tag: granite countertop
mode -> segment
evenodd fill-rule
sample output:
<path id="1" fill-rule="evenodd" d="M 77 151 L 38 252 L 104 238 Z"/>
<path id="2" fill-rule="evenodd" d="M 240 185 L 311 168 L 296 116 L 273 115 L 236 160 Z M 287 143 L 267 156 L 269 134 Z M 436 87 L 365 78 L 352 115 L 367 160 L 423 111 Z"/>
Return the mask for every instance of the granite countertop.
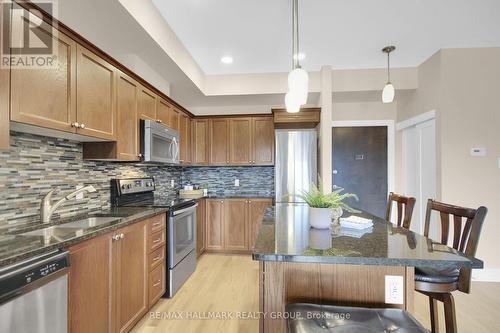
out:
<path id="1" fill-rule="evenodd" d="M 432 241 L 424 236 L 394 225 L 382 219 L 367 213 L 352 214 L 344 212 L 344 216 L 355 215 L 372 219 L 374 224 L 372 228 L 364 231 L 353 232 L 340 227 L 329 230 L 312 229 L 309 225 L 308 215 L 309 207 L 305 204 L 278 204 L 266 210 L 253 252 L 253 259 L 263 261 L 304 262 L 338 264 L 353 264 L 399 266 L 414 266 L 440 268 L 483 268 L 483 261 L 469 257 L 451 248 Z"/>
<path id="2" fill-rule="evenodd" d="M 87 215 L 73 217 L 69 219 L 61 220 L 56 223 L 50 224 L 30 224 L 2 230 L 0 234 L 0 267 L 1 267 L 38 255 L 50 252 L 56 249 L 63 249 L 83 241 L 142 220 L 166 212 L 166 209 L 161 208 L 123 207 L 117 207 L 109 210 L 93 212 Z M 57 240 L 55 237 L 45 238 L 42 236 L 31 236 L 21 235 L 20 233 L 80 220 L 92 216 L 116 217 L 115 220 L 87 229 L 79 228 L 68 228 L 57 234 Z"/>

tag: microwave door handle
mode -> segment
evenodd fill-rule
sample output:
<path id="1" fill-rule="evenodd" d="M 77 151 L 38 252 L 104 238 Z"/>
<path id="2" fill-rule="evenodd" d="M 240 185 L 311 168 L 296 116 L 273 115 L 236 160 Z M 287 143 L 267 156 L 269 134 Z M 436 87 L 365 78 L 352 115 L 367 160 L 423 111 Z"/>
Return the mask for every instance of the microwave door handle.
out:
<path id="1" fill-rule="evenodd" d="M 174 160 L 175 161 L 177 161 L 179 156 L 179 143 L 178 143 L 176 138 L 174 136 L 173 141 L 175 149 Z"/>

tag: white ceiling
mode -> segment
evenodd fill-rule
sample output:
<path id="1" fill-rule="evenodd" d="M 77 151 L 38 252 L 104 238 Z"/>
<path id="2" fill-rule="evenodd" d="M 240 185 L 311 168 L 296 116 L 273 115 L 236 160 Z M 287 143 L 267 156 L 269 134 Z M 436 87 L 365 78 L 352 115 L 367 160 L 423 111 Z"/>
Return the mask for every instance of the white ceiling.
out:
<path id="1" fill-rule="evenodd" d="M 301 40 L 302 50 L 308 55 L 302 66 L 309 70 L 318 70 L 323 65 L 331 65 L 337 69 L 379 68 L 385 66 L 385 59 L 380 50 L 384 46 L 392 44 L 398 47 L 391 60 L 395 67 L 413 67 L 420 64 L 440 48 L 500 46 L 500 0 L 303 0 L 299 0 Z M 154 4 L 187 49 L 206 74 L 260 73 L 288 71 L 290 67 L 291 37 L 291 0 L 153 0 Z M 234 56 L 234 63 L 230 65 L 220 64 L 220 57 L 227 54 Z"/>

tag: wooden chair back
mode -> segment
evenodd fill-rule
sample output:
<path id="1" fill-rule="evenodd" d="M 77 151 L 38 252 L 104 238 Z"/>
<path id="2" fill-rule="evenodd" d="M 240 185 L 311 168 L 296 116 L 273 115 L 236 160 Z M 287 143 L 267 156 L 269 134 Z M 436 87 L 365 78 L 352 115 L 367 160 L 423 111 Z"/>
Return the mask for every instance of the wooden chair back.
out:
<path id="1" fill-rule="evenodd" d="M 425 222 L 424 236 L 428 237 L 430 228 L 432 210 L 439 213 L 441 225 L 441 244 L 448 245 L 450 230 L 450 214 L 453 218 L 453 240 L 452 247 L 457 250 L 464 253 L 468 256 L 474 257 L 476 253 L 480 235 L 484 220 L 487 213 L 487 208 L 483 206 L 476 209 L 461 207 L 439 202 L 429 199 L 428 201 Z M 459 290 L 468 293 L 470 292 L 471 269 L 461 269 L 459 279 Z"/>
<path id="2" fill-rule="evenodd" d="M 403 226 L 404 228 L 409 229 L 411 224 L 413 210 L 415 205 L 416 199 L 412 197 L 407 197 L 399 195 L 392 192 L 389 194 L 388 201 L 386 211 L 386 220 L 390 222 L 393 202 L 397 202 L 397 226 L 399 227 Z"/>

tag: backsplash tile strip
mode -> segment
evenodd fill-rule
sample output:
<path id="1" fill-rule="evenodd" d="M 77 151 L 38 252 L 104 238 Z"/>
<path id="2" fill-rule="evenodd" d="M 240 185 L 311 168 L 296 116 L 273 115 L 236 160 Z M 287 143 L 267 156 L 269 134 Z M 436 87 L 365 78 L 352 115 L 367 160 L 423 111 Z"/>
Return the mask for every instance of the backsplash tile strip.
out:
<path id="1" fill-rule="evenodd" d="M 7 151 L 0 151 L 0 226 L 5 224 L 38 222 L 40 201 L 49 190 L 55 188 L 54 200 L 57 200 L 75 190 L 77 186 L 93 185 L 98 189 L 96 193 L 86 194 L 82 200 L 70 200 L 58 209 L 54 217 L 67 217 L 92 211 L 109 208 L 110 179 L 120 177 L 154 177 L 157 184 L 158 191 L 166 195 L 173 195 L 179 189 L 182 169 L 176 166 L 151 166 L 126 163 L 97 162 L 83 160 L 82 153 L 83 149 L 82 144 L 67 140 L 33 135 L 15 132 L 11 132 L 11 148 Z M 170 179 L 175 180 L 176 188 L 170 188 Z"/>
<path id="2" fill-rule="evenodd" d="M 184 167 L 182 174 L 182 185 L 198 185 L 207 184 L 209 195 L 216 196 L 243 196 L 248 195 L 253 196 L 274 197 L 274 166 L 226 167 L 201 167 Z M 234 186 L 235 179 L 239 179 L 240 185 L 239 187 Z"/>
<path id="3" fill-rule="evenodd" d="M 104 162 L 83 160 L 83 147 L 81 143 L 68 140 L 15 132 L 11 132 L 11 150 L 0 150 L 0 227 L 7 225 L 39 222 L 39 208 L 42 197 L 51 189 L 57 189 L 52 200 L 57 200 L 75 190 L 77 186 L 93 185 L 97 188 L 97 193 L 85 194 L 82 200 L 71 200 L 62 205 L 54 214 L 54 218 L 65 218 L 93 211 L 110 208 L 110 178 L 143 177 L 154 177 L 157 185 L 157 193 L 162 196 L 175 195 L 181 186 L 188 184 L 209 184 L 209 195 L 222 196 L 274 196 L 274 167 L 200 167 L 156 166 L 127 163 Z M 234 179 L 240 179 L 240 187 L 234 187 Z M 170 189 L 170 182 L 173 178 L 176 187 Z"/>

